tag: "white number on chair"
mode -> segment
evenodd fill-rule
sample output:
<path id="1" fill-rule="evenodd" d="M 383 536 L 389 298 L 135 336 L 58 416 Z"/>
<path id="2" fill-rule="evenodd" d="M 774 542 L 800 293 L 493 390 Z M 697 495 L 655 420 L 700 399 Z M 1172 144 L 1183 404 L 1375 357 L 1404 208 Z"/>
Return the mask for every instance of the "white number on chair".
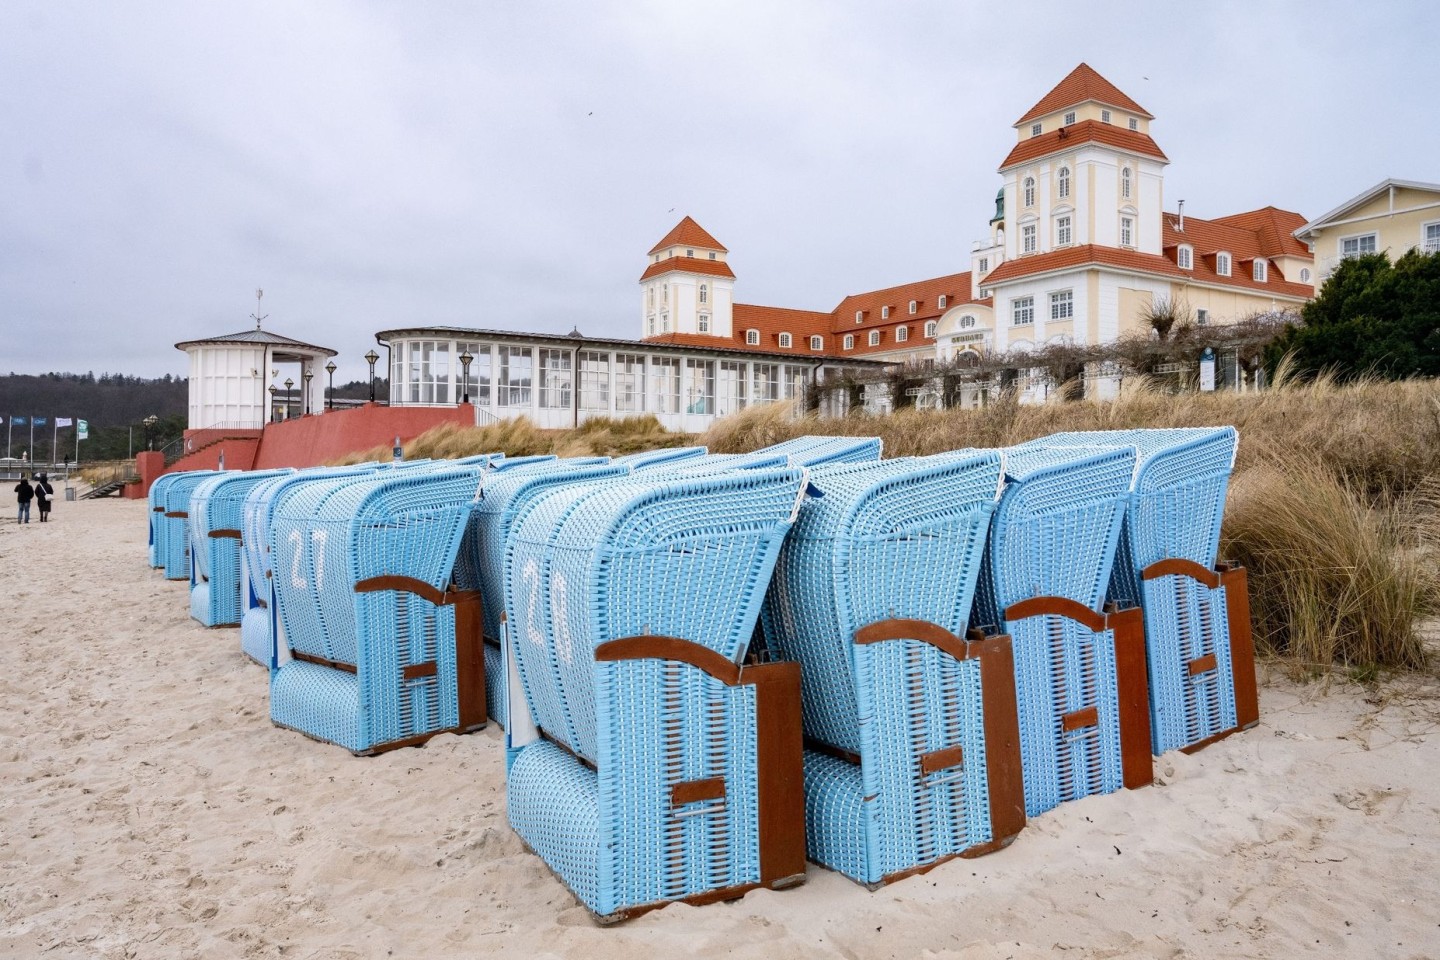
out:
<path id="1" fill-rule="evenodd" d="M 317 594 L 324 590 L 324 551 L 328 538 L 328 531 L 323 529 L 313 530 L 311 536 L 312 542 L 315 546 L 315 565 L 316 581 L 315 586 Z"/>
<path id="2" fill-rule="evenodd" d="M 552 591 L 551 610 L 554 627 L 556 655 L 567 665 L 573 663 L 573 641 L 565 614 L 568 584 L 563 574 L 555 573 L 552 577 Z"/>
<path id="3" fill-rule="evenodd" d="M 526 562 L 522 570 L 522 581 L 530 586 L 529 599 L 526 608 L 527 612 L 525 628 L 527 640 L 537 647 L 543 649 L 544 645 L 544 634 L 535 626 L 538 619 L 539 584 L 538 567 L 533 559 Z"/>
<path id="4" fill-rule="evenodd" d="M 294 548 L 291 571 L 291 577 L 292 587 L 298 590 L 306 587 L 307 583 L 301 574 L 301 563 L 303 552 L 303 538 L 300 530 L 296 529 L 290 532 L 288 539 Z"/>

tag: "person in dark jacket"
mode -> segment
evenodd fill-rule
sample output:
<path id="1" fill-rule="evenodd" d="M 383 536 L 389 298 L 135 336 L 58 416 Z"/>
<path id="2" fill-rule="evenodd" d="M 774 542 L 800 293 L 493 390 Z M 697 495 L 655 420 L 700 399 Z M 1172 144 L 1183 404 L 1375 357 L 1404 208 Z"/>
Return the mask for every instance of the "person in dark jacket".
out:
<path id="1" fill-rule="evenodd" d="M 48 518 L 51 510 L 54 491 L 52 486 L 48 480 L 48 474 L 41 471 L 34 484 L 34 490 L 36 502 L 39 510 L 39 518 L 42 523 L 48 522 Z"/>
<path id="2" fill-rule="evenodd" d="M 29 524 L 30 504 L 34 496 L 34 489 L 30 483 L 27 476 L 22 475 L 20 482 L 15 486 L 14 490 L 17 496 L 18 506 L 18 512 L 17 523 Z"/>

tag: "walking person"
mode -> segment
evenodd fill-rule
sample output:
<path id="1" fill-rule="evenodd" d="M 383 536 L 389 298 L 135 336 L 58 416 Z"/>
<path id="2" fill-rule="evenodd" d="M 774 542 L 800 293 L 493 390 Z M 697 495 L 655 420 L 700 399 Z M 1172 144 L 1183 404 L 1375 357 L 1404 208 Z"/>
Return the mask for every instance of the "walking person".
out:
<path id="1" fill-rule="evenodd" d="M 18 506 L 17 524 L 22 523 L 28 524 L 30 520 L 30 504 L 34 496 L 34 489 L 30 483 L 27 475 L 22 475 L 20 482 L 15 486 L 14 490 L 17 496 Z"/>
<path id="2" fill-rule="evenodd" d="M 39 512 L 39 518 L 41 523 L 47 522 L 52 506 L 52 500 L 54 493 L 53 487 L 48 480 L 48 474 L 41 471 L 36 480 L 34 486 L 34 493 Z"/>

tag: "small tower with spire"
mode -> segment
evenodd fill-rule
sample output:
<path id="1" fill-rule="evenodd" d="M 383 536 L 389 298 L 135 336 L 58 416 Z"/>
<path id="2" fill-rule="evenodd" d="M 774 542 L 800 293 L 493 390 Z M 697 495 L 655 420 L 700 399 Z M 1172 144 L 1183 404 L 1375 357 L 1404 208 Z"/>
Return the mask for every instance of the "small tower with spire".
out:
<path id="1" fill-rule="evenodd" d="M 733 294 L 735 275 L 726 261 L 727 250 L 688 215 L 648 252 L 649 262 L 641 277 L 641 338 L 659 338 L 676 334 L 707 336 L 729 340 L 733 333 Z"/>

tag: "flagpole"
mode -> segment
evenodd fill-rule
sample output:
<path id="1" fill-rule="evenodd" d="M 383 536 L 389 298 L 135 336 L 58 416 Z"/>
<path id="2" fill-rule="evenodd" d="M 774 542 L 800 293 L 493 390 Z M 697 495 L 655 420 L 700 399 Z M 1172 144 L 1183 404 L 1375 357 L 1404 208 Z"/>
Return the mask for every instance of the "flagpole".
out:
<path id="1" fill-rule="evenodd" d="M 29 451 L 29 461 L 33 467 L 35 461 L 34 434 L 34 415 L 29 417 L 30 436 Z"/>
<path id="2" fill-rule="evenodd" d="M 55 422 L 52 431 L 52 445 L 50 455 L 50 460 L 52 466 L 55 461 L 55 453 L 57 452 L 58 434 L 58 418 L 55 418 Z"/>

